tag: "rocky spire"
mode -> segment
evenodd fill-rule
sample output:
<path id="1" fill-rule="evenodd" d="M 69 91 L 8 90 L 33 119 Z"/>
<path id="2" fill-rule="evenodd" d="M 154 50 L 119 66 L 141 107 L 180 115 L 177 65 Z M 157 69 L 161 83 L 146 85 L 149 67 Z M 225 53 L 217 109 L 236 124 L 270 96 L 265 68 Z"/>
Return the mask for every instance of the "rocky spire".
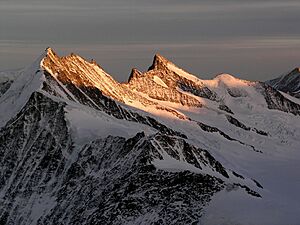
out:
<path id="1" fill-rule="evenodd" d="M 47 47 L 45 51 L 46 51 L 47 56 L 57 56 L 57 55 L 51 47 Z"/>
<path id="2" fill-rule="evenodd" d="M 134 79 L 139 77 L 142 76 L 142 71 L 141 73 L 138 69 L 134 68 L 131 70 L 131 71 L 130 75 L 128 79 L 128 83 L 129 82 Z"/>
<path id="3" fill-rule="evenodd" d="M 169 61 L 165 58 L 159 54 L 155 54 L 152 65 L 149 67 L 148 71 L 150 70 L 161 69 L 165 69 L 167 64 Z"/>
<path id="4" fill-rule="evenodd" d="M 300 73 L 300 68 L 298 67 L 294 68 L 288 75 L 291 75 Z"/>

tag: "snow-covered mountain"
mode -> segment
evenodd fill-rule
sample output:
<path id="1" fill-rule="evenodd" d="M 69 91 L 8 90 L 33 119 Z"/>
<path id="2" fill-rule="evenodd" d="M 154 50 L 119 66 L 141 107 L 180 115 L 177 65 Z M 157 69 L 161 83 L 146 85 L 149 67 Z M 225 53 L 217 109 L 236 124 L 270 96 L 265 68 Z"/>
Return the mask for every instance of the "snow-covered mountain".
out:
<path id="1" fill-rule="evenodd" d="M 300 212 L 298 192 L 300 186 L 297 175 L 300 159 L 300 106 L 298 102 L 265 83 L 244 81 L 227 74 L 220 74 L 212 80 L 203 80 L 181 69 L 160 55 L 156 55 L 147 73 L 133 68 L 127 83 L 118 83 L 94 61 L 90 62 L 74 54 L 61 58 L 49 47 L 32 65 L 19 71 L 0 73 L 0 207 L 0 224 L 212 224 L 233 223 L 272 224 L 276 221 L 295 222 Z M 275 218 L 270 212 L 282 212 Z"/>
<path id="2" fill-rule="evenodd" d="M 297 98 L 300 98 L 300 68 L 296 68 L 289 73 L 268 81 L 266 83 L 278 90 L 279 90 Z"/>
<path id="3" fill-rule="evenodd" d="M 0 98 L 2 94 L 7 91 L 14 80 L 19 75 L 17 74 L 21 73 L 21 70 L 17 70 L 13 71 L 0 71 Z"/>

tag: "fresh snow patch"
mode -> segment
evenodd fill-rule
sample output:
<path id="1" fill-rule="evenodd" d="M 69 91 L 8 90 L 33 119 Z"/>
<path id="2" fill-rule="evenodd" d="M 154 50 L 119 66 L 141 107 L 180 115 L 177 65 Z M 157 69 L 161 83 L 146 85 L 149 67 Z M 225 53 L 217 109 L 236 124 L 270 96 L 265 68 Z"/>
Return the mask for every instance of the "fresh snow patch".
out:
<path id="1" fill-rule="evenodd" d="M 33 92 L 37 91 L 41 89 L 44 78 L 43 73 L 40 66 L 41 60 L 47 55 L 45 51 L 41 56 L 36 59 L 34 63 L 25 69 L 21 73 L 12 84 L 10 88 L 1 96 L 0 101 L 1 106 L 0 111 L 0 127 L 2 127 L 7 121 L 18 113 L 27 102 Z"/>
<path id="2" fill-rule="evenodd" d="M 294 97 L 284 92 L 280 91 L 279 91 L 284 97 L 295 103 L 300 105 L 300 99 Z"/>
<path id="3" fill-rule="evenodd" d="M 47 215 L 50 211 L 57 203 L 54 197 L 50 196 L 50 194 L 43 195 L 39 195 L 35 193 L 31 196 L 30 200 L 33 204 L 31 206 L 31 213 L 29 218 L 28 219 L 30 218 L 30 224 L 33 225 L 38 224 L 38 221 L 41 217 L 41 215 Z"/>
<path id="4" fill-rule="evenodd" d="M 144 131 L 147 135 L 155 133 L 155 130 L 145 125 L 124 120 L 120 120 L 108 115 L 103 112 L 98 111 L 87 107 L 72 107 L 67 104 L 66 111 L 66 118 L 70 126 L 73 139 L 77 145 L 82 145 L 87 143 L 93 140 L 101 138 L 105 138 L 110 135 L 114 136 L 118 136 L 126 138 L 129 138 L 135 135 L 139 132 Z"/>
<path id="5" fill-rule="evenodd" d="M 154 76 L 153 79 L 157 84 L 163 87 L 168 88 L 168 86 L 163 82 L 165 81 L 160 80 L 162 79 L 157 76 Z"/>
<path id="6" fill-rule="evenodd" d="M 152 162 L 155 167 L 162 170 L 172 172 L 189 171 L 195 173 L 202 174 L 203 172 L 198 168 L 186 162 L 177 160 L 171 157 L 165 157 L 163 160 L 155 159 Z"/>
<path id="7" fill-rule="evenodd" d="M 200 81 L 200 79 L 193 75 L 179 68 L 175 65 L 174 64 L 169 62 L 167 65 L 168 69 L 169 69 L 174 72 L 180 76 L 181 76 L 189 80 L 196 82 Z"/>
<path id="8" fill-rule="evenodd" d="M 10 71 L 0 71 L 0 83 L 2 83 L 8 81 L 12 81 L 16 79 L 17 77 L 21 72 L 21 70 L 14 70 Z"/>

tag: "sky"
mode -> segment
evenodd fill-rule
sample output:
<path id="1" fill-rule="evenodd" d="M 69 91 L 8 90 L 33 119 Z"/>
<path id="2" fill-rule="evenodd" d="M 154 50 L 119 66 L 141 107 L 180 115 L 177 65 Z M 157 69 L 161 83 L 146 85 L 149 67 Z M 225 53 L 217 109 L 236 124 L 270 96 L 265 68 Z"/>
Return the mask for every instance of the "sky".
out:
<path id="1" fill-rule="evenodd" d="M 228 73 L 243 79 L 254 80 L 265 80 L 273 78 L 288 72 L 296 67 L 300 67 L 300 0 L 294 0 L 161 0 L 29 0 L 0 0 L 0 71 L 21 68 L 31 63 L 50 45 L 59 55 L 65 55 L 73 52 L 80 55 L 89 60 L 93 59 L 117 80 L 124 81 L 128 78 L 131 68 L 135 67 L 145 72 L 152 62 L 155 53 L 159 53 L 175 63 L 182 68 L 204 79 L 209 79 L 221 73 Z"/>

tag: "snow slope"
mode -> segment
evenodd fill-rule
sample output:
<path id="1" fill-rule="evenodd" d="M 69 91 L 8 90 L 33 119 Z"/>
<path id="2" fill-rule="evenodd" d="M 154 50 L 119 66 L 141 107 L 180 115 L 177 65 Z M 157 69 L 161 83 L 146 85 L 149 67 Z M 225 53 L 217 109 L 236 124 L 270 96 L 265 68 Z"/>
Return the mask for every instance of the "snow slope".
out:
<path id="1" fill-rule="evenodd" d="M 39 56 L 32 65 L 29 66 L 22 71 L 11 85 L 9 89 L 1 96 L 0 101 L 1 106 L 0 111 L 1 118 L 0 119 L 0 127 L 2 127 L 9 119 L 17 114 L 27 102 L 32 92 L 42 87 L 43 78 L 42 71 L 40 71 L 40 66 L 42 59 L 46 56 L 46 52 L 45 52 Z"/>

